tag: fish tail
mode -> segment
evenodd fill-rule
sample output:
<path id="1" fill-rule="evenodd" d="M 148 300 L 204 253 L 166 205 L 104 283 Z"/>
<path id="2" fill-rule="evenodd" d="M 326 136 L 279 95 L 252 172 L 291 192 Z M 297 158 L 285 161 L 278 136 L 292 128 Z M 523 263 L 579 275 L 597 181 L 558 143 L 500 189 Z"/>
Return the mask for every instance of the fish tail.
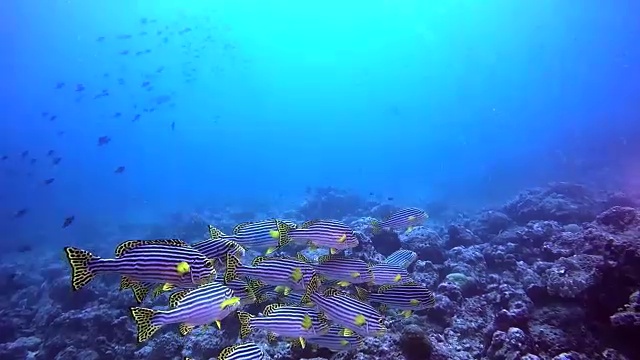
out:
<path id="1" fill-rule="evenodd" d="M 154 334 L 161 326 L 152 324 L 153 317 L 159 312 L 155 310 L 139 307 L 131 307 L 130 310 L 132 316 L 137 326 L 137 337 L 138 343 L 144 342 L 151 338 Z"/>
<path id="2" fill-rule="evenodd" d="M 91 270 L 90 266 L 92 262 L 94 262 L 101 259 L 88 251 L 72 247 L 65 247 L 64 249 L 66 257 L 72 270 L 71 279 L 72 290 L 76 291 L 88 284 L 95 276 L 95 272 Z"/>
<path id="3" fill-rule="evenodd" d="M 302 304 L 306 304 L 311 302 L 311 296 L 313 292 L 314 292 L 320 287 L 322 280 L 319 274 L 314 274 L 310 280 L 306 287 L 305 292 L 300 301 Z"/>
<path id="4" fill-rule="evenodd" d="M 367 290 L 363 288 L 356 286 L 355 286 L 357 298 L 363 301 L 367 301 L 370 295 L 370 292 Z"/>
<path id="5" fill-rule="evenodd" d="M 123 276 L 121 277 L 120 286 L 120 291 L 127 289 L 132 288 L 133 282 L 131 279 L 125 276 Z"/>
<path id="6" fill-rule="evenodd" d="M 222 238 L 225 234 L 222 231 L 215 227 L 211 225 L 208 225 L 208 229 L 210 237 L 210 239 L 212 239 L 213 240 Z"/>
<path id="7" fill-rule="evenodd" d="M 237 313 L 240 324 L 240 337 L 241 339 L 245 339 L 250 334 L 252 330 L 251 325 L 251 320 L 254 316 L 246 312 L 242 311 L 238 311 Z"/>
<path id="8" fill-rule="evenodd" d="M 226 267 L 224 275 L 224 279 L 225 283 L 227 283 L 234 280 L 238 278 L 238 274 L 237 273 L 239 265 L 240 267 L 240 262 L 238 258 L 231 254 L 227 254 L 226 265 Z"/>
<path id="9" fill-rule="evenodd" d="M 278 243 L 278 248 L 280 248 L 286 245 L 292 241 L 291 236 L 290 238 L 289 232 L 291 229 L 286 223 L 279 221 L 277 221 L 277 225 L 279 234 Z"/>

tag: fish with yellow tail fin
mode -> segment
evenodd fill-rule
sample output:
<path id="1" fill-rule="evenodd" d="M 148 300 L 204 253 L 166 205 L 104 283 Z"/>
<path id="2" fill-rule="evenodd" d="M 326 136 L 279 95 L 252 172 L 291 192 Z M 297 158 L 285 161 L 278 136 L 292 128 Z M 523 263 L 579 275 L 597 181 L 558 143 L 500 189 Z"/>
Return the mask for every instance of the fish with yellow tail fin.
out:
<path id="1" fill-rule="evenodd" d="M 315 248 L 328 248 L 332 254 L 358 246 L 359 241 L 354 230 L 343 222 L 336 220 L 312 220 L 304 223 L 296 229 L 292 230 L 288 233 L 289 238 L 294 242 L 301 244 L 305 244 Z"/>
<path id="2" fill-rule="evenodd" d="M 262 329 L 268 331 L 268 339 L 272 341 L 279 337 L 293 338 L 300 339 L 304 343 L 305 339 L 321 335 L 327 332 L 329 327 L 329 323 L 326 317 L 322 313 L 307 307 L 294 306 L 281 304 L 271 304 L 264 308 L 262 316 L 254 316 L 245 312 L 238 312 L 238 317 L 240 321 L 240 336 L 243 340 L 253 331 L 257 329 Z"/>
<path id="3" fill-rule="evenodd" d="M 86 285 L 97 275 L 107 273 L 116 273 L 126 277 L 132 282 L 170 283 L 178 286 L 193 287 L 209 281 L 216 276 L 212 261 L 183 241 L 175 239 L 160 239 L 158 240 L 135 240 L 123 242 L 116 249 L 116 257 L 112 259 L 100 258 L 85 250 L 72 247 L 65 247 L 64 251 L 72 272 L 71 281 L 73 290 L 78 290 Z M 182 263 L 187 263 L 188 272 L 181 272 L 186 269 Z"/>
<path id="4" fill-rule="evenodd" d="M 406 317 L 409 317 L 413 311 L 426 309 L 435 306 L 435 296 L 429 289 L 421 285 L 415 284 L 393 285 L 386 285 L 382 286 L 375 292 L 370 292 L 360 287 L 356 287 L 357 297 L 361 300 L 376 303 L 383 304 L 385 308 L 390 308 L 402 310 L 402 314 Z"/>
<path id="5" fill-rule="evenodd" d="M 138 342 L 144 342 L 151 338 L 162 326 L 179 323 L 179 331 L 183 336 L 189 334 L 195 326 L 204 325 L 215 323 L 219 326 L 219 322 L 240 307 L 240 300 L 229 287 L 217 282 L 212 282 L 193 289 L 183 290 L 172 294 L 169 300 L 169 310 L 158 310 L 136 307 L 130 309 L 131 314 L 137 325 L 137 336 Z"/>
<path id="6" fill-rule="evenodd" d="M 429 217 L 427 213 L 422 209 L 414 207 L 407 207 L 394 212 L 383 221 L 373 220 L 371 223 L 373 234 L 379 233 L 383 229 L 387 228 L 396 231 L 404 230 L 406 229 L 410 231 L 416 226 L 422 225 Z"/>
<path id="7" fill-rule="evenodd" d="M 212 239 L 230 240 L 247 249 L 266 250 L 267 255 L 288 244 L 291 240 L 288 235 L 291 230 L 295 229 L 295 224 L 281 220 L 274 219 L 252 222 L 247 222 L 236 225 L 231 234 L 225 234 L 215 228 L 210 231 Z"/>
<path id="8" fill-rule="evenodd" d="M 359 259 L 346 257 L 339 255 L 326 255 L 318 257 L 318 265 L 313 265 L 314 270 L 324 278 L 328 280 L 335 280 L 341 282 L 340 286 L 344 285 L 367 283 L 373 282 L 373 275 L 371 272 L 367 263 Z"/>
<path id="9" fill-rule="evenodd" d="M 304 290 L 315 273 L 313 267 L 309 264 L 294 258 L 284 257 L 258 257 L 254 259 L 251 266 L 242 265 L 236 257 L 228 255 L 227 260 L 227 265 L 224 278 L 226 282 L 241 278 L 247 278 L 259 280 L 262 284 L 288 287 L 293 290 Z"/>
<path id="10" fill-rule="evenodd" d="M 406 269 L 415 261 L 417 260 L 418 256 L 416 252 L 410 250 L 404 249 L 400 249 L 387 256 L 384 262 L 388 264 L 397 266 L 401 268 Z"/>
<path id="11" fill-rule="evenodd" d="M 233 345 L 222 350 L 218 356 L 217 360 L 266 360 L 266 356 L 263 350 L 255 343 L 251 342 Z"/>
<path id="12" fill-rule="evenodd" d="M 318 310 L 326 314 L 327 318 L 336 325 L 346 329 L 342 334 L 348 336 L 352 334 L 357 334 L 363 336 L 381 336 L 385 334 L 387 330 L 384 324 L 383 317 L 377 310 L 367 303 L 361 301 L 350 294 L 341 292 L 333 288 L 329 288 L 322 294 L 314 291 L 310 296 L 311 301 L 315 304 Z"/>
<path id="13" fill-rule="evenodd" d="M 391 264 L 383 263 L 370 266 L 370 270 L 373 275 L 373 284 L 378 285 L 397 285 L 414 282 L 414 281 L 410 276 L 406 269 Z"/>

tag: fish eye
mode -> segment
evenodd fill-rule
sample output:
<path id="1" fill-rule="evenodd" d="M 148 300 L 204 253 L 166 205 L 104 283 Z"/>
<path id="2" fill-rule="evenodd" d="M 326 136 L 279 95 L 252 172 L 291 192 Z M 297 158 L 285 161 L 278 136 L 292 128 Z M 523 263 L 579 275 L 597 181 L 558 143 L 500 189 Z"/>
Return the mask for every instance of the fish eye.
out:
<path id="1" fill-rule="evenodd" d="M 205 268 L 213 268 L 214 266 L 214 264 L 212 260 L 208 259 L 206 259 L 204 264 Z"/>

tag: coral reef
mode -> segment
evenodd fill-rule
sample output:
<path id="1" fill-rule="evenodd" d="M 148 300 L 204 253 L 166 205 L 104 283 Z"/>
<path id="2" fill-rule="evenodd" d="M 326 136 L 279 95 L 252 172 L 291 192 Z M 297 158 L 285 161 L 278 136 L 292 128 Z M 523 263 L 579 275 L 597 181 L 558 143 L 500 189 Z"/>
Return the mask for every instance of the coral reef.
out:
<path id="1" fill-rule="evenodd" d="M 264 345 L 265 352 L 273 359 L 399 359 L 412 360 L 603 359 L 640 359 L 640 349 L 635 343 L 640 336 L 640 211 L 636 207 L 638 201 L 619 193 L 601 193 L 576 184 L 554 183 L 547 187 L 525 191 L 499 209 L 484 210 L 475 215 L 454 218 L 447 223 L 419 226 L 401 233 L 385 231 L 372 235 L 369 223 L 389 212 L 389 208 L 331 188 L 316 190 L 298 210 L 287 212 L 298 219 L 335 218 L 347 221 L 358 233 L 360 244 L 352 254 L 369 262 L 381 261 L 398 248 L 414 250 L 419 259 L 408 269 L 415 280 L 433 289 L 436 295 L 436 307 L 419 311 L 407 318 L 390 313 L 386 320 L 389 332 L 380 338 L 367 338 L 361 350 L 333 353 L 325 349 L 293 349 L 285 342 L 268 344 L 262 332 L 252 335 L 252 340 Z M 58 254 L 35 248 L 32 253 L 4 254 L 0 272 L 0 358 L 45 360 L 97 359 L 104 360 L 215 358 L 221 349 L 237 341 L 238 323 L 232 316 L 224 320 L 221 329 L 198 330 L 184 339 L 169 327 L 146 344 L 136 345 L 133 324 L 126 311 L 134 302 L 131 293 L 117 291 L 117 278 L 101 278 L 82 291 L 71 293 L 67 266 Z M 192 242 L 205 232 L 201 226 L 212 219 L 228 228 L 235 220 L 212 214 L 175 216 L 170 222 Z M 87 245 L 98 251 L 113 251 L 106 243 Z M 166 298 L 154 300 L 151 306 L 166 303 Z"/>

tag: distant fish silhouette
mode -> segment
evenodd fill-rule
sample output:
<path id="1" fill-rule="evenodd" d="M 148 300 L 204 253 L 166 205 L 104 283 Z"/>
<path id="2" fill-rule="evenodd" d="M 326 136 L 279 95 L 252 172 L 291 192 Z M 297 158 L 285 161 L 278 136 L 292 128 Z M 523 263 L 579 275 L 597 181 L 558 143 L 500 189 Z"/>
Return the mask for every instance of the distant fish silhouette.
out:
<path id="1" fill-rule="evenodd" d="M 112 139 L 108 136 L 102 136 L 98 138 L 98 142 L 97 144 L 98 146 L 102 146 L 108 144 L 111 140 Z"/>
<path id="2" fill-rule="evenodd" d="M 27 150 L 26 150 L 21 153 L 21 157 L 24 158 L 28 156 L 29 155 L 29 151 Z"/>
<path id="3" fill-rule="evenodd" d="M 175 129 L 175 121 L 171 123 L 171 130 L 174 131 Z"/>
<path id="4" fill-rule="evenodd" d="M 37 162 L 37 159 L 33 158 L 30 160 L 30 164 L 33 165 Z"/>
<path id="5" fill-rule="evenodd" d="M 28 211 L 28 209 L 26 208 L 24 208 L 19 210 L 14 214 L 14 218 L 20 218 L 24 216 Z"/>
<path id="6" fill-rule="evenodd" d="M 55 165 L 59 164 L 62 158 L 61 157 L 57 157 L 53 159 L 52 162 Z"/>
<path id="7" fill-rule="evenodd" d="M 388 197 L 387 200 L 389 201 L 393 201 L 394 199 L 394 197 Z"/>
<path id="8" fill-rule="evenodd" d="M 55 178 L 49 178 L 45 180 L 44 179 L 44 184 L 47 185 L 52 184 L 50 183 L 54 182 Z"/>
<path id="9" fill-rule="evenodd" d="M 118 173 L 119 174 L 124 172 L 125 170 L 125 166 L 118 166 L 120 167 L 116 168 L 115 173 Z"/>
<path id="10" fill-rule="evenodd" d="M 8 159 L 8 156 L 7 155 L 3 155 L 1 159 L 3 160 L 3 161 Z"/>
<path id="11" fill-rule="evenodd" d="M 77 92 L 81 92 L 85 90 L 85 86 L 82 84 L 77 84 L 75 90 Z"/>
<path id="12" fill-rule="evenodd" d="M 49 121 L 55 121 L 57 119 L 57 115 L 51 115 L 49 119 Z"/>
<path id="13" fill-rule="evenodd" d="M 65 219 L 63 224 L 62 227 L 63 228 L 65 228 L 71 225 L 75 219 L 75 216 L 70 216 Z"/>
<path id="14" fill-rule="evenodd" d="M 51 156 L 56 152 L 52 149 L 47 152 L 47 156 Z"/>
<path id="15" fill-rule="evenodd" d="M 65 83 L 63 82 L 57 82 L 55 87 L 56 89 L 60 89 L 64 87 L 65 85 Z"/>
<path id="16" fill-rule="evenodd" d="M 29 252 L 33 250 L 31 246 L 32 245 L 28 245 L 24 244 L 26 245 L 20 245 L 16 250 L 21 253 L 24 253 Z"/>

